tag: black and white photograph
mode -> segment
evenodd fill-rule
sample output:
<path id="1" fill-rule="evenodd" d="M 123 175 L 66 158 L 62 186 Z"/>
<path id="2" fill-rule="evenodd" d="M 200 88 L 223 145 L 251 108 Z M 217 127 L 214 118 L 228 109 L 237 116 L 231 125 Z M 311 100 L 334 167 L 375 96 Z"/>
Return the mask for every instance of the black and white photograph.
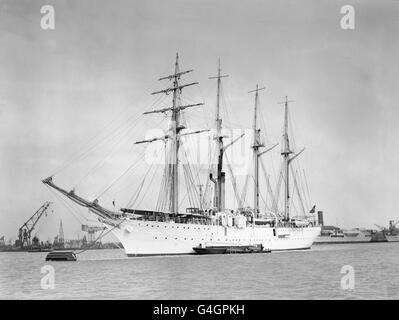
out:
<path id="1" fill-rule="evenodd" d="M 154 303 L 144 314 L 150 317 L 248 316 L 250 300 L 399 300 L 399 0 L 391 0 L 59 0 L 0 0 L 0 300 L 145 300 Z"/>

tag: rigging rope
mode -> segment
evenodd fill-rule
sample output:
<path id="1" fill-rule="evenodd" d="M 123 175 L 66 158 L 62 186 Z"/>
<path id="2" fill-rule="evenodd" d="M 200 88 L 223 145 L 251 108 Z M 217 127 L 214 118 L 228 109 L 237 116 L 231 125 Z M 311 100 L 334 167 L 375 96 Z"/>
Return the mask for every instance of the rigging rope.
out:
<path id="1" fill-rule="evenodd" d="M 261 162 L 261 167 L 265 177 L 265 179 L 267 186 L 267 190 L 272 203 L 271 207 L 272 211 L 274 209 L 274 205 L 276 202 L 275 197 L 272 190 L 270 183 L 270 180 L 263 162 L 261 159 L 260 164 Z"/>
<path id="2" fill-rule="evenodd" d="M 233 189 L 234 193 L 237 203 L 238 207 L 241 208 L 242 208 L 242 201 L 239 195 L 236 178 L 234 175 L 231 165 L 227 156 L 227 154 L 224 156 L 226 157 L 226 161 L 229 171 L 232 181 Z"/>
<path id="3" fill-rule="evenodd" d="M 83 149 L 85 146 L 85 149 L 81 151 L 77 151 L 59 166 L 58 169 L 54 170 L 52 176 L 57 174 L 68 167 L 74 162 L 84 159 L 90 152 L 95 150 L 102 142 L 108 140 L 120 130 L 124 128 L 127 125 L 133 125 L 144 116 L 141 114 L 135 118 L 136 114 L 127 117 L 121 124 L 115 123 L 120 117 L 126 111 L 128 107 L 126 107 L 112 120 L 108 123 L 103 126 L 99 131 L 100 133 L 96 134 L 91 138 L 85 142 L 81 143 L 77 150 Z M 152 106 L 160 101 L 165 99 L 165 96 L 158 96 L 156 100 L 150 105 Z M 103 130 L 111 129 L 114 123 L 119 127 L 113 129 L 109 134 Z M 142 109 L 147 109 L 147 105 L 145 108 L 139 108 Z M 133 122 L 131 123 L 132 118 L 134 118 Z M 105 134 L 105 138 L 101 137 Z"/>
<path id="4" fill-rule="evenodd" d="M 155 169 L 151 180 L 147 187 L 143 196 L 140 201 L 136 204 L 137 207 L 141 204 L 144 199 L 146 194 L 148 191 L 148 190 L 152 183 L 156 175 L 156 173 L 155 175 L 156 171 Z M 153 165 L 154 164 L 150 165 L 153 166 Z"/>
<path id="5" fill-rule="evenodd" d="M 188 196 L 190 204 L 193 208 L 197 203 L 199 208 L 199 194 L 197 188 L 195 187 L 197 183 L 196 182 L 195 180 L 198 179 L 199 174 L 201 170 L 198 170 L 196 176 L 193 175 L 186 150 L 184 149 L 183 155 L 184 155 L 187 162 L 187 164 L 183 166 L 186 182 L 186 194 L 181 200 L 179 205 L 181 206 L 185 198 Z"/>
<path id="6" fill-rule="evenodd" d="M 133 116 L 132 116 L 127 119 L 126 119 L 122 125 L 121 125 L 108 135 L 106 137 L 102 138 L 98 135 L 93 139 L 91 140 L 100 139 L 94 143 L 89 147 L 81 152 L 77 152 L 74 156 L 71 157 L 66 161 L 64 163 L 61 167 L 52 174 L 53 175 L 57 174 L 68 167 L 74 162 L 84 159 L 86 157 L 93 151 L 103 143 L 107 141 L 112 139 L 116 135 L 120 132 L 119 131 L 124 129 L 126 125 L 129 125 L 129 122 Z M 136 122 L 143 115 L 141 115 L 136 119 L 133 121 Z M 93 141 L 89 141 L 90 144 Z"/>
<path id="7" fill-rule="evenodd" d="M 247 174 L 245 180 L 242 191 L 241 196 L 242 201 L 243 205 L 246 204 L 247 204 L 246 197 L 247 196 L 248 184 L 250 176 L 251 175 Z"/>
<path id="8" fill-rule="evenodd" d="M 128 208 L 132 208 L 135 203 L 137 200 L 140 194 L 142 189 L 145 182 L 145 180 L 147 176 L 152 168 L 153 165 L 151 163 L 151 165 L 146 172 L 141 183 L 140 184 L 137 190 L 132 196 L 129 200 L 126 206 Z"/>
<path id="9" fill-rule="evenodd" d="M 291 171 L 293 178 L 294 182 L 294 186 L 298 196 L 300 204 L 302 210 L 304 215 L 306 215 L 306 214 L 302 199 L 297 183 L 296 175 L 292 167 L 291 166 Z M 293 198 L 292 196 L 292 200 L 293 202 Z"/>
<path id="10" fill-rule="evenodd" d="M 282 165 L 281 165 L 279 177 L 276 187 L 275 192 L 276 192 L 276 196 L 274 197 L 275 201 L 275 203 L 273 205 L 273 210 L 274 212 L 278 212 L 278 206 L 280 198 L 281 185 L 283 180 Z"/>
<path id="11" fill-rule="evenodd" d="M 97 199 L 103 195 L 105 193 L 117 182 L 127 173 L 136 165 L 134 164 L 131 165 L 117 178 L 103 191 L 95 197 Z"/>
<path id="12" fill-rule="evenodd" d="M 130 133 L 134 127 L 132 127 L 120 138 L 117 141 L 112 147 L 111 149 L 105 157 L 99 161 L 77 182 L 73 188 L 74 189 L 86 179 L 93 173 L 101 167 L 114 153 L 117 148 L 121 145 L 123 141 L 122 138 Z"/>
<path id="13" fill-rule="evenodd" d="M 312 203 L 310 196 L 308 185 L 306 175 L 304 169 L 303 172 L 306 188 L 307 190 L 308 198 L 311 205 Z"/>

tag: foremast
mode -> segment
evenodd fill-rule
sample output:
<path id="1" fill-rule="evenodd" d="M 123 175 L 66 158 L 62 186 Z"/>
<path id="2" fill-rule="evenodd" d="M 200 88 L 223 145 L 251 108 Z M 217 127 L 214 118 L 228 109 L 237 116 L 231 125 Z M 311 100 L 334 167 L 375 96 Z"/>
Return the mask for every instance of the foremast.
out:
<path id="1" fill-rule="evenodd" d="M 152 142 L 158 140 L 164 140 L 169 139 L 171 148 L 171 157 L 165 159 L 166 163 L 165 162 L 169 184 L 169 213 L 176 215 L 179 213 L 179 158 L 180 138 L 182 135 L 186 135 L 203 132 L 209 130 L 203 130 L 187 133 L 181 133 L 181 130 L 185 129 L 185 126 L 181 124 L 180 120 L 181 118 L 181 111 L 187 108 L 202 105 L 203 103 L 192 104 L 188 105 L 181 105 L 181 101 L 180 97 L 183 88 L 198 84 L 198 82 L 194 82 L 181 85 L 180 82 L 180 77 L 194 70 L 189 70 L 180 72 L 179 65 L 179 56 L 177 52 L 176 55 L 174 74 L 159 78 L 159 80 L 173 80 L 173 84 L 172 87 L 151 93 L 154 94 L 168 94 L 172 91 L 173 93 L 172 106 L 170 107 L 160 109 L 147 112 L 143 114 L 158 113 L 165 113 L 171 110 L 171 120 L 170 133 L 163 137 L 149 140 L 144 140 L 136 142 L 136 143 Z"/>
<path id="2" fill-rule="evenodd" d="M 179 180 L 178 177 L 178 173 L 179 151 L 180 143 L 179 132 L 185 127 L 180 125 L 180 111 L 177 107 L 180 101 L 180 97 L 181 89 L 179 91 L 179 78 L 180 80 L 179 71 L 179 57 L 176 53 L 175 72 L 173 76 L 173 93 L 171 119 L 171 129 L 172 135 L 171 140 L 173 153 L 171 161 L 168 165 L 169 166 L 170 182 L 170 199 L 169 212 L 178 214 L 179 187 L 178 184 Z"/>

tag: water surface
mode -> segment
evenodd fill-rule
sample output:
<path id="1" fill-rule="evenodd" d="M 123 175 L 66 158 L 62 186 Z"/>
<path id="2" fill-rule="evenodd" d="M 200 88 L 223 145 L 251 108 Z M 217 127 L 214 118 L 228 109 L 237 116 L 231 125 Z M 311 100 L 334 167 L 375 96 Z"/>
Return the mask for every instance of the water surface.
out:
<path id="1" fill-rule="evenodd" d="M 280 252 L 265 254 L 217 255 L 197 256 L 192 255 L 128 258 L 122 250 L 89 250 L 79 254 L 77 262 L 45 262 L 46 253 L 10 252 L 0 252 L 0 299 L 7 299 L 399 299 L 399 243 L 371 243 L 369 244 L 348 244 L 316 245 L 310 250 L 302 251 Z M 346 265 L 352 266 L 355 274 L 355 289 L 346 291 L 341 288 L 342 268 Z M 46 265 L 54 266 L 55 273 L 55 289 L 41 289 L 42 276 L 41 268 Z"/>

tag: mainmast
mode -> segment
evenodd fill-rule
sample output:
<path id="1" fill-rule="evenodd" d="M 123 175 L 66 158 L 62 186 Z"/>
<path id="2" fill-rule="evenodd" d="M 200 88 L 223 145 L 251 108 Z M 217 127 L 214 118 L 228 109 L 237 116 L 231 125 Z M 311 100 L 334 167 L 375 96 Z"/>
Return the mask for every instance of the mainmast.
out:
<path id="1" fill-rule="evenodd" d="M 214 194 L 214 205 L 218 212 L 224 211 L 225 207 L 225 201 L 224 196 L 225 190 L 225 172 L 222 171 L 223 167 L 223 156 L 225 148 L 223 144 L 222 125 L 222 119 L 220 113 L 220 98 L 221 82 L 221 78 L 228 77 L 228 75 L 221 75 L 220 60 L 219 58 L 218 67 L 218 75 L 208 79 L 217 79 L 217 90 L 216 113 L 216 132 L 215 139 L 217 143 L 217 160 L 218 158 L 216 178 L 215 180 L 211 172 L 210 179 L 215 183 Z"/>
<path id="2" fill-rule="evenodd" d="M 254 215 L 255 219 L 258 215 L 259 211 L 259 157 L 260 155 L 259 148 L 265 146 L 261 143 L 260 134 L 260 129 L 258 129 L 257 121 L 258 105 L 258 92 L 265 89 L 265 87 L 260 88 L 256 84 L 256 89 L 248 92 L 249 93 L 255 92 L 254 116 L 253 129 L 253 133 L 254 139 L 252 149 L 253 147 L 254 161 Z"/>

